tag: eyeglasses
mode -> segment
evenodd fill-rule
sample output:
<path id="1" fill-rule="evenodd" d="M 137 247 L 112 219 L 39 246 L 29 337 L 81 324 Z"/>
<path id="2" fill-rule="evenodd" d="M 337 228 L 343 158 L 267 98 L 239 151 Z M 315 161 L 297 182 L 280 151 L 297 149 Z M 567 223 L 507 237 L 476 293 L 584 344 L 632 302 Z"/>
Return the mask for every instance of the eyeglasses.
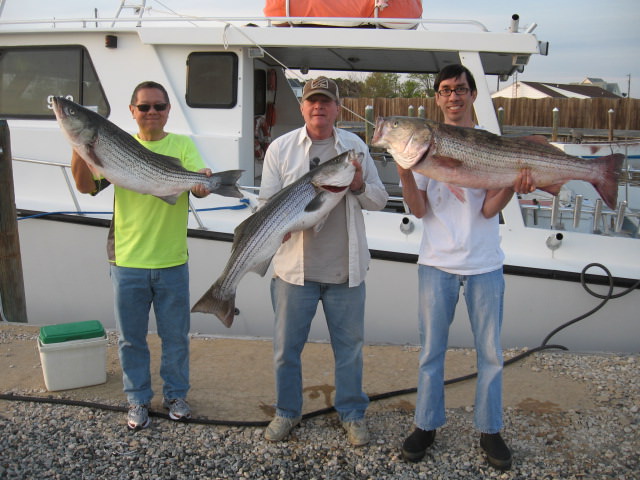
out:
<path id="1" fill-rule="evenodd" d="M 168 103 L 159 103 L 161 104 L 156 104 L 152 105 L 148 104 L 143 104 L 135 105 L 135 106 L 139 111 L 144 112 L 148 112 L 152 107 L 156 112 L 164 111 L 168 108 Z"/>
<path id="2" fill-rule="evenodd" d="M 442 96 L 447 97 L 451 95 L 454 91 L 457 95 L 463 95 L 468 93 L 470 88 L 466 87 L 457 87 L 454 89 L 444 88 L 438 91 L 437 93 Z"/>

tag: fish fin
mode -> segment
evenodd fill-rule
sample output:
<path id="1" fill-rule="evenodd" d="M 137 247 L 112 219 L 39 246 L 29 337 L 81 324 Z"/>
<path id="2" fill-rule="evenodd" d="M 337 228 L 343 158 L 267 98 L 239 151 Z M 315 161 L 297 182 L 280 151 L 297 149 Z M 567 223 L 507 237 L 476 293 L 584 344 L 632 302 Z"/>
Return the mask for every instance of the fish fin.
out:
<path id="1" fill-rule="evenodd" d="M 307 205 L 304 210 L 306 212 L 311 212 L 320 209 L 323 203 L 322 197 L 322 193 L 318 193 Z"/>
<path id="2" fill-rule="evenodd" d="M 618 184 L 622 166 L 626 155 L 618 153 L 598 158 L 598 162 L 600 162 L 602 172 L 598 180 L 592 184 L 607 206 L 613 210 L 617 207 Z"/>
<path id="3" fill-rule="evenodd" d="M 219 319 L 227 328 L 231 327 L 234 319 L 235 309 L 235 293 L 229 299 L 222 299 L 219 293 L 218 283 L 216 282 L 192 307 L 191 312 L 197 312 L 215 314 Z"/>
<path id="4" fill-rule="evenodd" d="M 563 183 L 558 183 L 560 184 L 555 184 L 537 187 L 539 189 L 546 192 L 556 196 L 558 195 L 563 185 Z"/>
<path id="5" fill-rule="evenodd" d="M 438 155 L 432 155 L 431 160 L 445 168 L 453 169 L 461 167 L 464 163 L 462 161 L 454 158 Z"/>
<path id="6" fill-rule="evenodd" d="M 87 145 L 74 147 L 77 153 L 89 166 L 98 168 L 103 169 L 104 165 L 101 159 L 96 155 L 92 143 Z"/>
<path id="7" fill-rule="evenodd" d="M 446 184 L 447 187 L 451 192 L 460 202 L 464 203 L 466 202 L 466 198 L 464 192 L 461 187 L 449 184 Z"/>
<path id="8" fill-rule="evenodd" d="M 262 277 L 264 277 L 266 273 L 267 272 L 271 262 L 271 258 L 270 258 L 265 261 L 261 263 L 257 264 L 252 268 L 249 270 L 258 274 Z"/>
<path id="9" fill-rule="evenodd" d="M 175 205 L 179 196 L 180 195 L 173 195 L 169 196 L 155 196 L 158 198 L 162 200 L 171 205 Z"/>
<path id="10" fill-rule="evenodd" d="M 238 198 L 243 198 L 244 196 L 238 188 L 237 181 L 245 170 L 230 170 L 213 173 L 211 177 L 206 177 L 209 182 L 207 186 L 212 193 L 223 196 Z"/>

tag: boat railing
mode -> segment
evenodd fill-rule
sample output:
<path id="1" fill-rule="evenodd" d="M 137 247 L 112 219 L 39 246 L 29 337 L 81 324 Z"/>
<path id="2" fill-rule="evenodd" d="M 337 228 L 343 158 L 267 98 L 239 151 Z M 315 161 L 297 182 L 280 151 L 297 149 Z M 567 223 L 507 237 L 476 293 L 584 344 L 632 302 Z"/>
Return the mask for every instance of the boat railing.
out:
<path id="1" fill-rule="evenodd" d="M 562 206 L 558 196 L 552 198 L 551 202 L 541 202 L 534 200 L 527 203 L 521 201 L 520 206 L 526 226 L 545 228 L 548 222 L 548 228 L 562 231 L 565 227 L 562 222 L 563 217 L 572 219 L 573 230 L 577 230 L 584 216 L 590 219 L 590 232 L 596 234 L 621 234 L 626 219 L 632 220 L 636 232 L 630 232 L 631 236 L 638 237 L 640 233 L 640 210 L 629 209 L 627 201 L 622 201 L 615 210 L 604 207 L 601 199 L 597 199 L 593 206 L 584 206 L 582 195 L 576 195 L 572 206 Z M 81 207 L 77 192 L 69 173 L 71 166 L 66 163 L 17 157 L 13 157 L 14 161 L 56 168 L 60 171 L 75 209 L 74 213 L 78 215 L 87 215 Z M 190 212 L 200 229 L 207 230 L 206 226 L 190 199 Z M 389 200 L 399 205 L 403 205 L 405 214 L 409 211 L 401 196 L 390 196 Z M 257 194 L 260 187 L 252 186 L 240 186 L 241 190 L 253 191 Z M 640 170 L 633 170 L 629 172 L 630 178 L 640 179 Z"/>
<path id="2" fill-rule="evenodd" d="M 598 198 L 592 205 L 585 205 L 583 195 L 576 195 L 572 202 L 564 206 L 558 196 L 553 196 L 550 202 L 542 202 L 535 200 L 525 202 L 521 200 L 520 205 L 525 226 L 543 228 L 549 228 L 553 230 L 567 230 L 580 231 L 580 225 L 582 221 L 588 221 L 587 231 L 594 234 L 628 236 L 634 238 L 638 238 L 640 234 L 640 210 L 636 211 L 629 208 L 626 200 L 621 201 L 614 210 L 604 206 L 602 199 Z M 563 221 L 568 219 L 572 225 L 566 225 Z"/>
<path id="3" fill-rule="evenodd" d="M 82 210 L 74 184 L 71 180 L 69 172 L 71 165 L 66 163 L 42 160 L 23 158 L 14 156 L 12 159 L 14 161 L 32 164 L 49 166 L 58 168 L 64 179 L 70 196 L 75 208 L 75 214 L 83 216 L 88 214 Z M 207 229 L 197 210 L 193 205 L 190 197 L 189 201 L 190 211 L 199 227 L 202 229 Z M 107 214 L 113 212 L 101 212 Z"/>
<path id="4" fill-rule="evenodd" d="M 411 29 L 432 27 L 436 26 L 465 27 L 483 32 L 489 32 L 488 28 L 479 21 L 467 19 L 458 20 L 454 19 L 399 18 L 345 17 L 268 17 L 264 16 L 238 17 L 220 17 L 187 15 L 165 16 L 143 16 L 145 9 L 135 5 L 135 13 L 131 16 L 120 16 L 120 10 L 114 17 L 89 17 L 22 19 L 0 18 L 0 27 L 12 25 L 16 26 L 43 25 L 50 27 L 80 25 L 84 28 L 114 28 L 120 26 L 129 26 L 134 23 L 136 28 L 147 25 L 182 23 L 198 26 L 210 24 L 235 25 L 256 25 L 268 27 L 285 28 L 306 27 L 310 26 L 317 27 L 346 24 L 365 24 L 374 28 L 382 28 L 386 25 L 395 24 L 401 29 Z M 122 8 L 134 7 L 126 5 Z"/>

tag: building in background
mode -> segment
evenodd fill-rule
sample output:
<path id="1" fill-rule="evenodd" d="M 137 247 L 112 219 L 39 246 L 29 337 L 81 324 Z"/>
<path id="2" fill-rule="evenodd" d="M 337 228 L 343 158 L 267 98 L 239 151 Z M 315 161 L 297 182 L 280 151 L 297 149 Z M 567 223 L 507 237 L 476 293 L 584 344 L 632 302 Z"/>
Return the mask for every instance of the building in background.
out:
<path id="1" fill-rule="evenodd" d="M 582 99 L 591 98 L 621 98 L 620 90 L 617 84 L 610 84 L 605 82 L 600 79 L 588 77 L 580 83 L 563 84 L 547 82 L 518 81 L 492 94 L 492 98 L 578 98 Z"/>

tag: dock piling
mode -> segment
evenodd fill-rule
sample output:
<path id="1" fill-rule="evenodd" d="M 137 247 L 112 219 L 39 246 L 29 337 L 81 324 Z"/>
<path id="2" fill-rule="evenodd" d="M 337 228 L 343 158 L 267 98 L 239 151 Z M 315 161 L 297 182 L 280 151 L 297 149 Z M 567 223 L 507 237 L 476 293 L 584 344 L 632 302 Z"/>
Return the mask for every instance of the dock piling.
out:
<path id="1" fill-rule="evenodd" d="M 24 283 L 18 231 L 12 168 L 12 160 L 9 128 L 6 120 L 0 120 L 0 303 L 0 310 L 3 314 L 4 320 L 27 323 Z"/>

